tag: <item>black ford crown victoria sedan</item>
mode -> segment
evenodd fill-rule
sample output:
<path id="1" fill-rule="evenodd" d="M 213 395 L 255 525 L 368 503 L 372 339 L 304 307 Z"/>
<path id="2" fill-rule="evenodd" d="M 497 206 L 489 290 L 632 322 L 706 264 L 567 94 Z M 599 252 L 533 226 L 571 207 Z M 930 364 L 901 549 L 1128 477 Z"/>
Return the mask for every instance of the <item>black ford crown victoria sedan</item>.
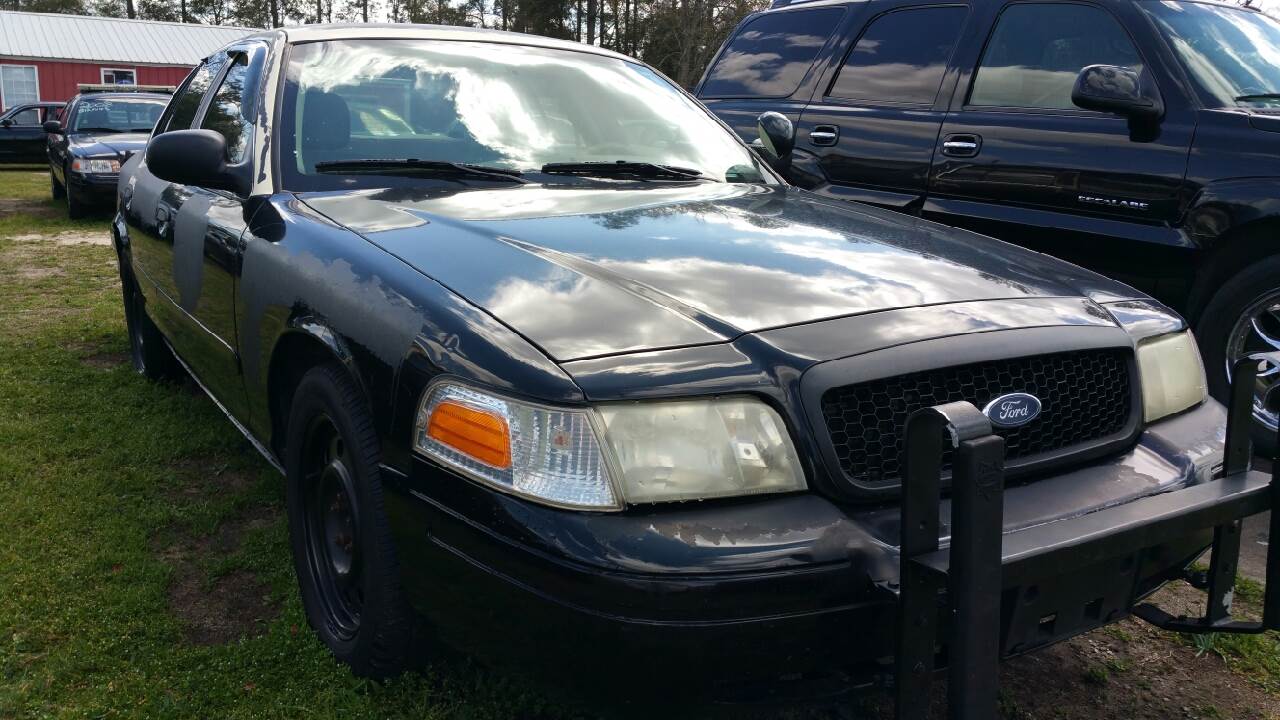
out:
<path id="1" fill-rule="evenodd" d="M 286 474 L 291 545 L 309 622 L 335 655 L 362 675 L 394 674 L 423 645 L 446 643 L 576 684 L 588 670 L 622 686 L 709 691 L 771 679 L 874 675 L 894 653 L 902 477 L 911 467 L 903 426 L 921 408 L 963 401 L 1007 443 L 1003 527 L 1008 539 L 1087 517 L 1147 528 L 1150 500 L 1213 491 L 1196 508 L 1257 496 L 1257 472 L 1222 480 L 1224 408 L 1206 396 L 1202 365 L 1182 319 L 1131 288 L 1040 254 L 896 213 L 822 199 L 782 183 L 770 164 L 665 77 L 629 58 L 571 42 L 456 28 L 364 26 L 287 28 L 247 38 L 208 58 L 176 93 L 146 148 L 122 169 L 114 230 L 135 367 L 152 378 L 187 369 L 273 464 Z M 1117 618 L 1206 547 L 1208 534 L 1149 533 L 1072 571 L 1045 561 L 1004 582 L 1021 608 L 1004 627 L 1002 653 L 1020 652 Z M 949 500 L 938 501 L 944 524 L 924 525 L 947 545 Z M 787 137 L 771 133 L 765 146 L 777 156 Z"/>

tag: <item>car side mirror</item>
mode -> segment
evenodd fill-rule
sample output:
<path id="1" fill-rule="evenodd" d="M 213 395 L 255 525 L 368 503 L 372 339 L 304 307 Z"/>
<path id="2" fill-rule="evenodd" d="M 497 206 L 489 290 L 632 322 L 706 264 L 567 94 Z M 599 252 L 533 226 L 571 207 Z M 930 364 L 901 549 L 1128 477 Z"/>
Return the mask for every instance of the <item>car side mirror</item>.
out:
<path id="1" fill-rule="evenodd" d="M 64 134 L 60 121 L 56 120 L 47 120 L 42 123 L 42 127 L 45 132 L 51 134 L 60 135 Z"/>
<path id="2" fill-rule="evenodd" d="M 227 147 L 225 137 L 213 130 L 196 129 L 171 131 L 153 137 L 146 148 L 145 160 L 151 173 L 160 179 L 175 183 L 211 189 L 222 189 L 242 195 L 247 194 L 246 175 L 226 163 Z"/>
<path id="3" fill-rule="evenodd" d="M 771 110 L 758 116 L 757 127 L 760 142 L 759 146 L 771 166 L 779 172 L 784 172 L 789 168 L 795 141 L 795 130 L 791 121 L 783 114 Z"/>
<path id="4" fill-rule="evenodd" d="M 1107 65 L 1091 65 L 1082 69 L 1078 75 L 1072 93 L 1072 102 L 1082 109 L 1114 113 L 1134 119 L 1154 121 L 1163 117 L 1165 109 L 1158 89 L 1141 74 L 1129 68 Z"/>

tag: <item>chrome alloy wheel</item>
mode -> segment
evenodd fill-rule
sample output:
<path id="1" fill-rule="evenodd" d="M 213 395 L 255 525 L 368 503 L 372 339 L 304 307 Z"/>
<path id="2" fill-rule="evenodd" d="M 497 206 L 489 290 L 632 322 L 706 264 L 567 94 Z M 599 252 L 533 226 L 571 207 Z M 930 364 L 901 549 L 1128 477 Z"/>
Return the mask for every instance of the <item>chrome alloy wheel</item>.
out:
<path id="1" fill-rule="evenodd" d="M 1226 356 L 1228 381 L 1235 362 L 1246 357 L 1257 359 L 1260 363 L 1255 392 L 1253 414 L 1255 420 L 1274 433 L 1280 425 L 1280 289 L 1265 294 L 1250 305 L 1238 319 L 1229 336 Z"/>

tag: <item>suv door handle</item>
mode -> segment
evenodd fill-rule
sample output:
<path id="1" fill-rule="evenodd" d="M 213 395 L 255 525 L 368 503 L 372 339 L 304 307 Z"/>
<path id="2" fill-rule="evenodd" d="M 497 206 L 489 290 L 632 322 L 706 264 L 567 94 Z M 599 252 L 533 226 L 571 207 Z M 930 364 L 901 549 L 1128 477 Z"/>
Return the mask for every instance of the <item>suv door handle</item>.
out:
<path id="1" fill-rule="evenodd" d="M 812 145 L 826 147 L 836 145 L 839 135 L 839 127 L 832 125 L 817 125 L 809 132 L 809 140 Z"/>
<path id="2" fill-rule="evenodd" d="M 974 157 L 980 152 L 982 140 L 980 136 L 975 134 L 952 134 L 945 137 L 943 141 L 942 153 L 947 156 L 952 157 L 969 158 Z"/>

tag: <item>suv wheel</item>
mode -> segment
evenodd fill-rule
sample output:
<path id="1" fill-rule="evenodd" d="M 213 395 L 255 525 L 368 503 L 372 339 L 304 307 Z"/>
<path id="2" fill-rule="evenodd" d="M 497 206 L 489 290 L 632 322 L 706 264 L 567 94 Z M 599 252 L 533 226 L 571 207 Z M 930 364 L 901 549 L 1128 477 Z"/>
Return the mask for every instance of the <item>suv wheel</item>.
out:
<path id="1" fill-rule="evenodd" d="M 1197 332 L 1211 390 L 1214 396 L 1225 402 L 1228 397 L 1231 368 L 1238 359 L 1257 355 L 1262 364 L 1257 383 L 1253 409 L 1255 453 L 1272 458 L 1277 451 L 1277 428 L 1280 423 L 1280 287 L 1276 284 L 1280 275 L 1280 255 L 1255 263 L 1223 284 L 1207 306 L 1198 323 Z M 1260 357 L 1264 353 L 1271 357 Z"/>
<path id="2" fill-rule="evenodd" d="M 409 668 L 415 619 L 401 592 L 396 555 L 382 503 L 378 440 L 365 402 L 344 371 L 336 365 L 321 365 L 307 372 L 295 391 L 287 429 L 286 459 L 288 524 L 293 557 L 308 622 L 339 661 L 348 664 L 358 676 L 389 677 Z"/>

